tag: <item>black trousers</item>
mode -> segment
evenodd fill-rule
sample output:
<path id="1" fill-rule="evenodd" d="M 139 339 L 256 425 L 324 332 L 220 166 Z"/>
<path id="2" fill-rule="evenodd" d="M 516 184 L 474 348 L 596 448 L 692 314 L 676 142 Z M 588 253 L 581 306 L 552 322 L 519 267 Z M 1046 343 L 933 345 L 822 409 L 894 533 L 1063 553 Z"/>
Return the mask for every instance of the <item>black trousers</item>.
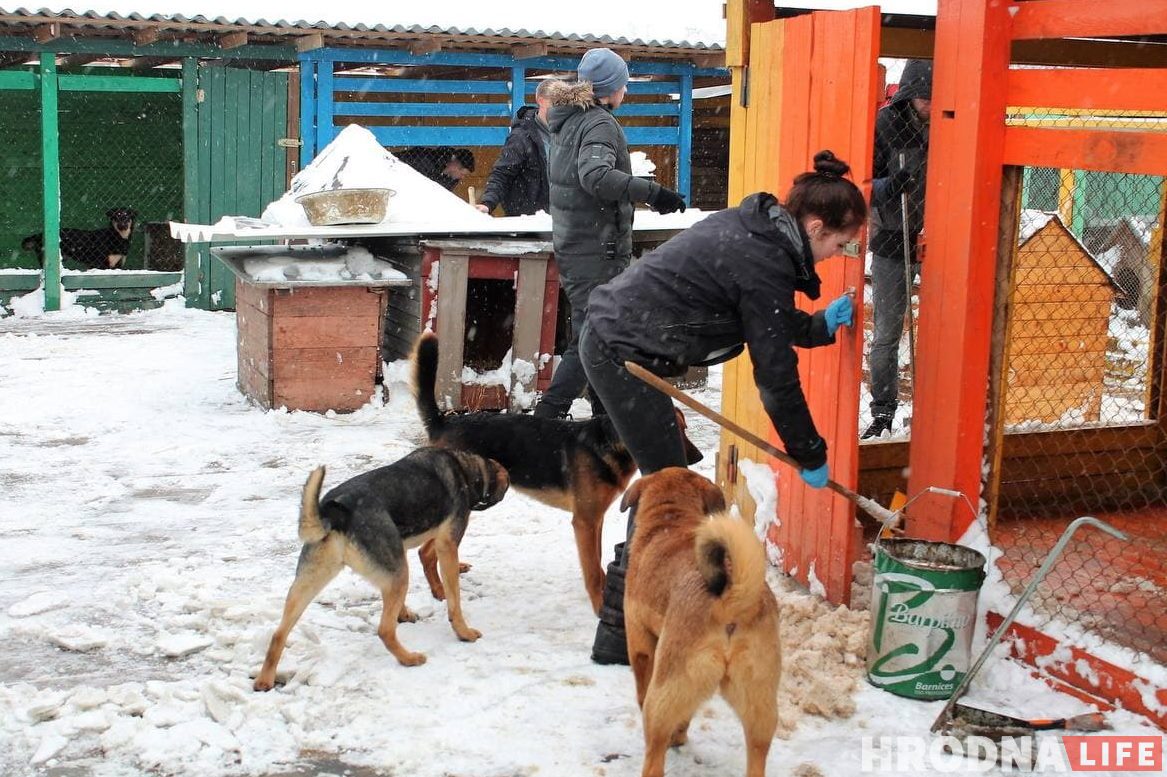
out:
<path id="1" fill-rule="evenodd" d="M 580 359 L 592 390 L 597 394 L 621 438 L 636 462 L 643 476 L 671 466 L 687 466 L 687 461 L 681 430 L 678 426 L 674 406 L 670 398 L 629 373 L 615 354 L 585 324 L 580 337 Z"/>

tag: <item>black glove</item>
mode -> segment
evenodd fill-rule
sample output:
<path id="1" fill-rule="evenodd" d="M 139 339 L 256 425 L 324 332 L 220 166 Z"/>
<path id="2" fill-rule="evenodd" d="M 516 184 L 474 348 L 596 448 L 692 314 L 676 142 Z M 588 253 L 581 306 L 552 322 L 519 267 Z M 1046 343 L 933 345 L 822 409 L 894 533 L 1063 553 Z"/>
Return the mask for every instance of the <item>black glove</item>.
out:
<path id="1" fill-rule="evenodd" d="M 910 166 L 906 166 L 895 171 L 888 177 L 887 192 L 890 195 L 898 195 L 902 193 L 910 186 L 914 183 L 919 173 L 917 168 Z"/>
<path id="2" fill-rule="evenodd" d="M 658 186 L 649 196 L 648 201 L 649 206 L 656 212 L 660 214 L 666 214 L 678 211 L 683 212 L 686 210 L 686 204 L 682 195 L 670 189 Z"/>

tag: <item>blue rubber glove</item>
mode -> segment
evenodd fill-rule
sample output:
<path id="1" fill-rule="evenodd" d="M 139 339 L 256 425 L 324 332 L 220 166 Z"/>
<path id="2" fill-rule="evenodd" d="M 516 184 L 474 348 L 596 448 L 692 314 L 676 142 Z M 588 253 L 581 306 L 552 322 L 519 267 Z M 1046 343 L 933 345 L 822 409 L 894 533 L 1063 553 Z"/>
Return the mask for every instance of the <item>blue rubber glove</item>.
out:
<path id="1" fill-rule="evenodd" d="M 821 466 L 814 469 L 808 469 L 804 468 L 800 470 L 800 475 L 803 481 L 813 488 L 819 489 L 824 487 L 828 483 L 829 465 L 825 463 Z"/>
<path id="2" fill-rule="evenodd" d="M 839 326 L 851 326 L 853 322 L 853 303 L 850 295 L 846 294 L 831 302 L 825 310 L 824 315 L 828 334 L 833 337 Z"/>

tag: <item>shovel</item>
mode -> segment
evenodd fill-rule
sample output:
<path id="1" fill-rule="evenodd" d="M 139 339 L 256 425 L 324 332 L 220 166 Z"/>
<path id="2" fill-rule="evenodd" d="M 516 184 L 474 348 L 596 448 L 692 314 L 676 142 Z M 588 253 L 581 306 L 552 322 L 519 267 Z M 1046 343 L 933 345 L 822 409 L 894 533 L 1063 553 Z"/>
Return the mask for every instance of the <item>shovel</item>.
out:
<path id="1" fill-rule="evenodd" d="M 801 466 L 793 457 L 684 393 L 671 384 L 634 362 L 624 361 L 624 367 L 628 372 L 649 385 L 683 404 L 722 427 L 763 450 L 773 457 L 801 471 Z M 825 487 L 849 500 L 862 510 L 876 519 L 882 529 L 888 529 L 899 520 L 901 513 L 888 510 L 870 498 L 865 497 L 834 481 L 828 480 Z"/>

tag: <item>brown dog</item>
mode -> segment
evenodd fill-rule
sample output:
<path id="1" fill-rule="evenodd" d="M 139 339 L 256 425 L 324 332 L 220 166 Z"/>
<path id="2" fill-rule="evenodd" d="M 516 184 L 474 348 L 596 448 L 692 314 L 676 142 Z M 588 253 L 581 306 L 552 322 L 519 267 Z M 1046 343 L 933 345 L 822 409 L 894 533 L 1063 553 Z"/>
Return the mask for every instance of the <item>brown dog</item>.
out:
<path id="1" fill-rule="evenodd" d="M 685 743 L 690 719 L 701 704 L 719 690 L 741 720 L 747 743 L 747 777 L 764 777 L 766 760 L 777 725 L 777 695 L 780 672 L 779 618 L 777 602 L 765 579 L 765 553 L 750 524 L 726 513 L 721 490 L 709 480 L 684 468 L 667 468 L 636 481 L 623 496 L 622 509 L 637 508 L 625 591 L 625 623 L 629 653 L 643 719 L 646 753 L 641 777 L 663 777 L 667 747 Z"/>

